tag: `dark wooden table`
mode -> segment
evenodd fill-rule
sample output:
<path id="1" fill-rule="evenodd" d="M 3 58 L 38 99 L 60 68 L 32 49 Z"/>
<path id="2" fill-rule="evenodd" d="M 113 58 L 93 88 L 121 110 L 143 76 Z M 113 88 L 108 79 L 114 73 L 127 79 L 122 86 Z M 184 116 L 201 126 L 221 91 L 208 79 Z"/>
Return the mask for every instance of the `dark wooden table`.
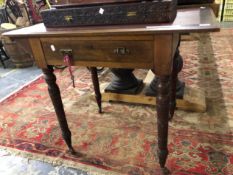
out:
<path id="1" fill-rule="evenodd" d="M 71 133 L 68 126 L 60 94 L 59 88 L 56 83 L 56 78 L 53 72 L 53 65 L 64 65 L 63 57 L 66 56 L 72 57 L 72 65 L 86 66 L 90 68 L 97 102 L 100 112 L 102 111 L 101 106 L 101 97 L 96 67 L 127 68 L 137 68 L 152 69 L 154 73 L 158 76 L 159 82 L 157 88 L 158 92 L 156 101 L 157 105 L 158 150 L 159 162 L 164 173 L 167 172 L 165 165 L 168 154 L 167 142 L 168 138 L 168 122 L 174 113 L 175 107 L 175 93 L 176 79 L 178 73 L 175 54 L 179 44 L 179 36 L 181 33 L 198 32 L 208 32 L 219 31 L 219 26 L 211 9 L 207 8 L 200 8 L 196 9 L 191 9 L 179 10 L 176 18 L 174 22 L 169 24 L 141 25 L 123 26 L 87 27 L 75 28 L 46 29 L 43 24 L 40 24 L 25 28 L 8 32 L 3 34 L 11 39 L 21 43 L 29 42 L 31 50 L 38 66 L 42 69 L 47 83 L 50 96 L 54 106 L 61 129 L 63 137 L 71 153 L 75 154 L 71 141 Z"/>

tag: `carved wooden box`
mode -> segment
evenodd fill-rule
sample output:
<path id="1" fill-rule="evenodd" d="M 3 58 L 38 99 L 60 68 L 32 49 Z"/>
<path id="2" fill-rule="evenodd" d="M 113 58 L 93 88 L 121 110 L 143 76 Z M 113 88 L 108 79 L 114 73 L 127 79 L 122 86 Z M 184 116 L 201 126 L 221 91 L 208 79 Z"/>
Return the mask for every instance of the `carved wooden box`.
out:
<path id="1" fill-rule="evenodd" d="M 212 3 L 215 1 L 213 0 L 178 0 L 178 4 L 180 5 L 184 5 L 199 4 Z"/>
<path id="2" fill-rule="evenodd" d="M 53 9 L 45 10 L 41 12 L 42 17 L 44 23 L 46 27 L 66 27 L 85 26 L 110 25 L 141 24 L 162 23 L 167 22 L 171 22 L 175 19 L 177 11 L 177 0 L 159 0 L 147 1 L 127 0 L 111 1 L 104 0 L 99 3 L 95 0 L 91 0 L 94 1 L 90 4 L 87 4 L 82 1 L 74 3 L 62 5 L 60 4 L 55 4 Z"/>

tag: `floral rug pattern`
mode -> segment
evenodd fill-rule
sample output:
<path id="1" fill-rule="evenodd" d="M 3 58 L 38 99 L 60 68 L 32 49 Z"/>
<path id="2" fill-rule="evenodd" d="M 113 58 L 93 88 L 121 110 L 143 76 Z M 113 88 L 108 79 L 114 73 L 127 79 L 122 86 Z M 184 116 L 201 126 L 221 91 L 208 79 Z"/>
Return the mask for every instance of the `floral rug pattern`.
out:
<path id="1" fill-rule="evenodd" d="M 43 157 L 43 160 L 51 160 L 75 167 L 91 171 L 96 171 L 100 170 L 99 174 L 155 175 L 160 174 L 156 151 L 157 144 L 156 112 L 155 107 L 151 106 L 116 103 L 103 103 L 104 114 L 98 114 L 97 106 L 94 99 L 90 73 L 86 68 L 75 68 L 76 88 L 73 88 L 67 70 L 56 71 L 57 81 L 61 90 L 67 118 L 72 134 L 73 145 L 76 150 L 84 154 L 84 157 L 75 157 L 66 153 L 66 146 L 62 138 L 55 114 L 47 92 L 47 86 L 42 78 L 35 81 L 0 103 L 0 145 L 8 149 L 21 151 L 21 154 L 29 154 L 33 157 Z M 233 83 L 232 75 L 233 71 L 233 30 L 223 30 L 219 33 L 207 34 L 195 34 L 195 41 L 182 41 L 180 49 L 184 62 L 184 67 L 179 77 L 189 86 L 205 90 L 207 101 L 207 113 L 197 113 L 177 110 L 169 128 L 169 154 L 167 162 L 167 166 L 174 175 L 230 175 L 233 171 Z M 108 82 L 112 79 L 108 70 L 100 75 L 100 82 Z M 145 77 L 146 70 L 135 70 L 136 77 Z"/>

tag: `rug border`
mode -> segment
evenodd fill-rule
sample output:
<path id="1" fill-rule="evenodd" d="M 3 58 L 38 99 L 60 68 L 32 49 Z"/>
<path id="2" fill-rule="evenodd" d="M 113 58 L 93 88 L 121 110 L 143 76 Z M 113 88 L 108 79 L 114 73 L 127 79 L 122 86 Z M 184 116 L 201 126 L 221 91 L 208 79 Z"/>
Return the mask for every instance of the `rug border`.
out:
<path id="1" fill-rule="evenodd" d="M 79 162 L 76 162 L 68 160 L 59 160 L 59 158 L 46 156 L 41 154 L 28 152 L 23 150 L 19 150 L 16 148 L 6 147 L 2 145 L 0 145 L 0 149 L 3 150 L 7 151 L 12 156 L 20 156 L 26 159 L 28 159 L 28 161 L 33 160 L 35 160 L 50 164 L 55 167 L 56 166 L 65 166 L 71 168 L 73 168 L 87 172 L 90 175 L 124 175 L 121 173 L 116 172 L 109 170 L 105 170 L 101 168 L 98 168 L 94 166 L 86 164 L 83 164 Z"/>
<path id="2" fill-rule="evenodd" d="M 20 150 L 16 148 L 8 147 L 1 145 L 0 144 L 0 149 L 4 150 L 10 153 L 10 155 L 15 156 L 21 156 L 29 161 L 31 160 L 35 160 L 51 164 L 54 166 L 66 166 L 72 168 L 78 169 L 86 172 L 91 175 L 122 175 L 122 173 L 115 172 L 110 170 L 104 170 L 103 168 L 99 168 L 91 165 L 85 164 L 79 162 L 75 162 L 70 160 L 63 160 L 55 157 L 51 157 L 37 153 L 27 152 L 29 151 Z M 35 78 L 21 86 L 15 90 L 10 93 L 6 96 L 1 99 L 0 100 L 0 104 L 3 103 L 9 99 L 13 96 L 29 86 L 42 78 L 43 78 L 43 74 L 41 72 L 41 74 L 35 77 Z"/>
<path id="3" fill-rule="evenodd" d="M 36 82 L 38 80 L 43 77 L 43 76 L 42 72 L 40 75 L 36 76 L 37 77 L 28 82 L 24 84 L 15 90 L 10 93 L 6 96 L 0 99 L 0 104 L 4 102 L 9 99 L 12 95 L 16 94 L 23 89 L 27 87 L 32 83 Z"/>

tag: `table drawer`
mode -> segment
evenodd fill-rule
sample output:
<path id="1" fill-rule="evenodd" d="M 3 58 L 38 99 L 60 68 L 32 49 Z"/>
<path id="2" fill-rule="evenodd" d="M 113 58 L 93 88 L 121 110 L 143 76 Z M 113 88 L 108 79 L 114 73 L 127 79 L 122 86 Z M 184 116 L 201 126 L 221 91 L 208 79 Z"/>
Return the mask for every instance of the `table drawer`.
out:
<path id="1" fill-rule="evenodd" d="M 81 63 L 87 63 L 89 66 L 91 62 L 104 63 L 122 64 L 126 63 L 145 64 L 151 64 L 153 61 L 153 40 L 95 40 L 90 38 L 87 40 L 76 38 L 65 38 L 67 39 L 59 38 L 49 38 L 41 40 L 43 50 L 45 54 L 45 57 L 47 64 L 59 65 L 63 64 L 63 56 L 60 50 L 68 49 L 72 50 L 73 64 L 78 65 Z"/>

